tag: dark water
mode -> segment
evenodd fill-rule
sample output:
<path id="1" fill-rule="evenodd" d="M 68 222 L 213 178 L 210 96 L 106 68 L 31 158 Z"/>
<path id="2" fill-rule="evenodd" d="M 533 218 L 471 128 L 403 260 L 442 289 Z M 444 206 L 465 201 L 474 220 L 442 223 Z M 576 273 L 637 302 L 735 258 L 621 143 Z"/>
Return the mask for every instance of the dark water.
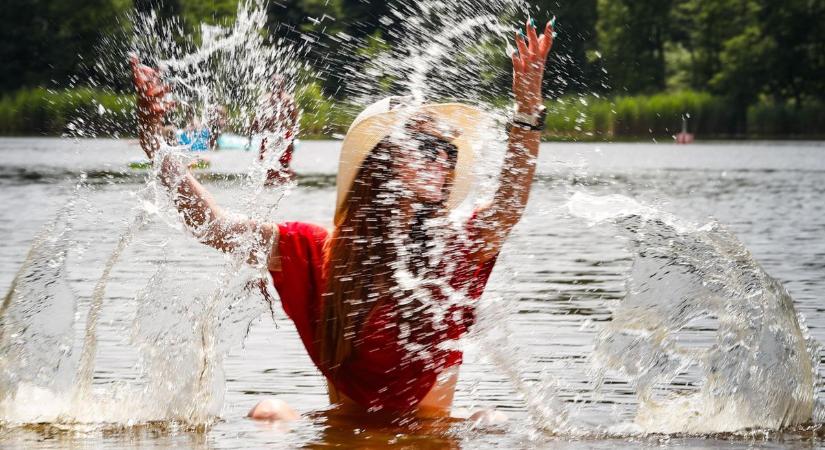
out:
<path id="1" fill-rule="evenodd" d="M 498 430 L 470 431 L 465 423 L 431 424 L 402 429 L 339 422 L 322 412 L 327 403 L 323 381 L 308 359 L 290 322 L 279 308 L 255 322 L 243 347 L 234 347 L 225 361 L 226 393 L 220 421 L 208 430 L 186 430 L 168 422 L 134 427 L 93 425 L 70 428 L 46 424 L 0 430 L 2 448 L 26 448 L 35 444 L 52 447 L 164 448 L 173 445 L 222 448 L 326 446 L 456 448 L 672 446 L 683 447 L 818 447 L 820 431 L 801 428 L 786 432 L 697 437 L 661 436 L 609 438 L 603 432 L 633 422 L 638 401 L 632 386 L 620 379 L 609 379 L 597 389 L 589 360 L 600 325 L 609 320 L 615 303 L 623 298 L 632 256 L 613 226 L 592 226 L 568 213 L 567 202 L 574 193 L 620 194 L 698 224 L 716 219 L 738 237 L 767 272 L 784 284 L 816 341 L 825 342 L 825 240 L 825 145 L 818 143 L 739 143 L 678 146 L 667 144 L 544 144 L 527 214 L 508 241 L 483 300 L 509 320 L 482 343 L 469 339 L 456 400 L 457 408 L 494 407 L 508 414 L 510 422 Z M 91 293 L 107 259 L 133 212 L 145 175 L 125 169 L 130 158 L 141 156 L 137 146 L 123 141 L 95 140 L 75 142 L 56 139 L 4 139 L 0 141 L 0 230 L 5 238 L 0 245 L 0 286 L 8 288 L 37 232 L 75 193 L 82 173 L 88 178 L 80 215 L 75 222 L 67 269 L 68 282 L 80 301 L 77 317 L 80 329 Z M 130 341 L 137 292 L 155 272 L 158 262 L 164 259 L 184 287 L 212 277 L 224 258 L 197 244 L 183 232 L 156 220 L 136 237 L 112 275 L 98 330 L 99 340 L 94 385 L 100 387 L 134 381 L 137 353 Z M 297 220 L 331 224 L 338 142 L 303 142 L 293 164 L 300 176 L 297 188 L 283 200 L 274 220 Z M 527 407 L 524 395 L 494 363 L 489 347 L 498 344 L 510 350 L 520 379 L 533 386 L 552 378 L 558 396 L 584 428 L 602 431 L 575 438 L 543 434 Z M 230 209 L 239 202 L 232 183 L 253 159 L 249 152 L 214 153 L 212 168 L 201 177 L 220 202 Z M 245 412 L 263 396 L 277 396 L 295 406 L 306 418 L 283 429 L 244 420 Z M 117 417 L 130 416 L 128 411 L 102 417 Z"/>

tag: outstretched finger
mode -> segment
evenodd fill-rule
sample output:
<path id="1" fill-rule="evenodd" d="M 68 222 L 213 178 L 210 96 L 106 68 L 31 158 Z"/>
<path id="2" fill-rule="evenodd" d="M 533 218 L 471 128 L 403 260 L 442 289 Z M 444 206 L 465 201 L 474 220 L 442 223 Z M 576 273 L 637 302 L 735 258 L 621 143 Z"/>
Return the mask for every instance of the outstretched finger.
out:
<path id="1" fill-rule="evenodd" d="M 516 39 L 516 43 L 520 57 L 526 57 L 529 55 L 529 51 L 527 45 L 524 40 L 520 33 L 519 34 L 517 31 L 515 41 Z"/>
<path id="2" fill-rule="evenodd" d="M 553 44 L 555 34 L 554 29 L 554 24 L 555 18 L 548 22 L 542 35 L 540 39 L 540 50 L 545 57 L 548 54 Z"/>
<path id="3" fill-rule="evenodd" d="M 533 26 L 534 20 L 532 19 L 528 19 L 526 27 L 527 29 L 527 33 L 529 44 L 529 48 L 532 53 L 537 53 L 539 49 L 538 42 L 538 38 L 535 26 Z"/>
<path id="4" fill-rule="evenodd" d="M 556 20 L 555 15 L 546 25 L 545 29 L 543 34 L 552 40 L 555 36 L 555 24 Z"/>
<path id="5" fill-rule="evenodd" d="M 517 52 L 513 52 L 511 55 L 511 59 L 513 64 L 514 71 L 518 72 L 522 72 L 523 70 L 523 66 Z"/>

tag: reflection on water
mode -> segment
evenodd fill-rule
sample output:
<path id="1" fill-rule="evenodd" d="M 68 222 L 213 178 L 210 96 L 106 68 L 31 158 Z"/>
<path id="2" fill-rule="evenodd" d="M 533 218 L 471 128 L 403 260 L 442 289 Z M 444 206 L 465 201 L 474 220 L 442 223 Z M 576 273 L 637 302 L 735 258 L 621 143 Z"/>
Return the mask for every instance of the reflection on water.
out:
<path id="1" fill-rule="evenodd" d="M 642 316 L 621 308 L 628 287 L 639 290 L 632 280 L 644 280 L 667 259 L 653 258 L 659 265 L 638 265 L 640 252 L 621 228 L 594 226 L 568 212 L 568 202 L 578 191 L 598 195 L 621 193 L 659 210 L 675 213 L 687 222 L 706 223 L 710 214 L 737 236 L 757 263 L 782 284 L 795 306 L 814 340 L 825 339 L 820 302 L 825 282 L 821 263 L 825 250 L 821 238 L 825 227 L 822 147 L 807 145 L 783 149 L 780 157 L 770 147 L 741 145 L 684 147 L 616 145 L 573 145 L 544 144 L 539 176 L 527 214 L 508 243 L 483 302 L 495 306 L 492 316 L 506 311 L 509 342 L 469 340 L 456 403 L 459 408 L 497 407 L 512 419 L 502 430 L 468 431 L 465 423 L 451 423 L 441 430 L 403 430 L 338 423 L 319 412 L 326 407 L 325 385 L 305 354 L 292 326 L 276 305 L 274 322 L 260 299 L 248 302 L 255 320 L 243 348 L 234 346 L 224 360 L 225 398 L 219 421 L 201 433 L 174 422 L 126 428 L 122 425 L 91 426 L 85 431 L 53 424 L 2 430 L 0 437 L 14 449 L 45 438 L 55 446 L 76 445 L 78 438 L 96 447 L 122 448 L 138 441 L 150 446 L 230 447 L 323 445 L 332 442 L 378 442 L 385 446 L 512 447 L 530 445 L 604 447 L 616 445 L 615 437 L 599 433 L 622 432 L 615 426 L 635 423 L 639 409 L 638 384 L 628 377 L 608 376 L 598 385 L 590 359 L 601 332 L 615 324 L 615 315 Z M 86 171 L 92 180 L 70 225 L 72 238 L 66 244 L 65 270 L 54 265 L 51 276 L 61 275 L 77 303 L 77 311 L 54 316 L 74 319 L 73 347 L 81 346 L 86 313 L 105 261 L 132 216 L 145 175 L 126 170 L 126 162 L 139 150 L 115 141 L 11 140 L 0 140 L 0 200 L 5 204 L 0 227 L 5 237 L 0 254 L 0 281 L 9 288 L 42 226 L 51 222 L 62 205 L 76 196 L 77 174 Z M 98 345 L 93 388 L 113 393 L 113 402 L 127 418 L 136 416 L 123 395 L 146 383 L 139 365 L 153 349 L 150 344 L 169 323 L 186 323 L 175 309 L 167 311 L 164 320 L 144 320 L 151 301 L 185 292 L 189 299 L 208 294 L 204 281 L 216 278 L 224 266 L 224 256 L 198 245 L 182 232 L 171 231 L 163 220 L 155 220 L 137 235 L 113 271 L 98 324 Z M 329 225 L 333 206 L 336 143 L 309 142 L 296 154 L 295 168 L 301 175 L 298 186 L 282 203 L 273 220 L 304 220 Z M 517 350 L 519 378 L 531 386 L 550 383 L 573 428 L 603 430 L 577 443 L 537 433 L 528 397 L 503 374 L 488 348 L 498 345 Z M 253 156 L 243 152 L 216 154 L 212 173 L 202 177 L 222 204 L 241 208 L 234 180 Z M 248 407 L 267 394 L 284 399 L 309 416 L 285 430 L 264 428 L 243 418 Z M 664 392 L 693 394 L 702 390 L 701 375 L 725 362 L 706 359 L 662 381 L 651 398 L 662 403 Z M 677 337 L 682 352 L 710 348 L 720 327 L 718 310 L 714 320 L 690 322 Z M 675 444 L 703 447 L 720 445 L 719 439 L 732 439 L 731 448 L 775 435 L 755 433 L 672 439 Z M 780 435 L 785 442 L 809 442 L 823 438 L 818 428 L 795 428 Z M 163 295 L 148 295 L 144 288 L 152 276 L 163 276 L 176 289 Z M 752 402 L 769 401 L 776 391 L 759 388 L 745 398 Z M 24 172 L 57 174 L 34 182 L 11 174 Z M 760 381 L 780 390 L 788 376 Z M 669 282 L 660 285 L 656 295 L 673 298 Z M 788 333 L 793 324 L 779 322 L 772 330 Z M 187 362 L 186 355 L 170 354 L 166 361 Z M 649 237 L 657 230 L 631 223 Z M 658 444 L 658 437 L 639 438 L 641 443 Z M 35 399 L 46 404 L 60 400 L 46 396 Z M 31 148 L 50 146 L 31 157 Z M 649 246 L 663 250 L 670 240 Z M 645 300 L 665 307 L 652 296 Z M 664 254 L 646 251 L 650 258 Z M 59 248 L 47 252 L 61 255 Z"/>

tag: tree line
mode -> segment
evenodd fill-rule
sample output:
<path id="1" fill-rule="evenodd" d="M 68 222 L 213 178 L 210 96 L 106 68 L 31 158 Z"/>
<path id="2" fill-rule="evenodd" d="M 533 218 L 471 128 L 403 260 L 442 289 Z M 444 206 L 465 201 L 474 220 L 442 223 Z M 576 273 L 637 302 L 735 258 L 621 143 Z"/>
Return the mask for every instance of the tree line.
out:
<path id="1" fill-rule="evenodd" d="M 546 78 L 549 84 L 563 82 L 564 90 L 548 91 L 556 95 L 586 94 L 612 98 L 650 95 L 665 92 L 699 91 L 723 100 L 730 118 L 727 127 L 733 132 L 745 132 L 754 104 L 803 111 L 825 104 L 825 27 L 819 23 L 825 18 L 825 0 L 529 0 L 530 10 L 545 17 L 557 16 L 559 33 Z M 0 11 L 0 95 L 8 96 L 21 89 L 41 87 L 58 88 L 103 82 L 95 78 L 96 57 L 103 50 L 102 43 L 119 41 L 130 32 L 129 13 L 154 11 L 161 18 L 179 18 L 184 28 L 194 31 L 201 22 L 223 23 L 235 16 L 238 0 L 6 0 L 9 5 Z M 300 33 L 343 32 L 368 46 L 370 36 L 394 45 L 380 20 L 390 12 L 391 2 L 371 0 L 281 0 L 268 3 L 269 33 L 295 36 Z M 326 15 L 335 19 L 320 25 L 311 19 Z M 108 87 L 127 91 L 128 79 Z M 351 59 L 363 58 L 363 52 L 348 52 Z M 329 66 L 322 52 L 317 60 Z M 326 86 L 327 93 L 335 93 L 333 86 Z M 334 75 L 326 83 L 335 85 Z M 334 46 L 325 51 L 336 53 Z"/>

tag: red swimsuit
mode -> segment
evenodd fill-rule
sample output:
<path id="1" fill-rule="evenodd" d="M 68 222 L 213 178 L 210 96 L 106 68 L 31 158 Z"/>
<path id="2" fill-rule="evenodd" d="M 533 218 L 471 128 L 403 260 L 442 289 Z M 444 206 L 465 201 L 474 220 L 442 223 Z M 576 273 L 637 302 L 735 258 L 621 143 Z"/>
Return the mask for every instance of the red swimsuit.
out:
<path id="1" fill-rule="evenodd" d="M 447 368 L 461 363 L 462 355 L 460 351 L 447 348 L 449 342 L 462 336 L 474 320 L 474 307 L 458 301 L 448 305 L 441 319 L 428 326 L 426 331 L 412 331 L 408 340 L 412 345 L 403 345 L 399 337 L 402 330 L 398 325 L 397 310 L 391 302 L 386 302 L 369 316 L 368 322 L 361 328 L 361 337 L 351 357 L 345 361 L 332 382 L 337 390 L 369 410 L 386 410 L 402 412 L 414 409 L 432 388 L 439 373 Z M 318 360 L 315 338 L 324 285 L 323 262 L 325 245 L 329 235 L 323 227 L 307 223 L 289 222 L 279 225 L 279 249 L 281 261 L 281 271 L 271 273 L 285 312 L 293 321 L 310 357 L 317 366 Z M 472 301 L 480 297 L 497 258 L 480 264 L 470 257 L 469 246 L 462 239 L 456 238 L 447 243 L 449 267 L 441 265 L 444 281 L 465 299 Z M 431 292 L 441 292 L 437 287 L 431 287 Z M 442 293 L 432 297 L 446 299 Z M 468 224 L 467 231 L 474 229 Z"/>

